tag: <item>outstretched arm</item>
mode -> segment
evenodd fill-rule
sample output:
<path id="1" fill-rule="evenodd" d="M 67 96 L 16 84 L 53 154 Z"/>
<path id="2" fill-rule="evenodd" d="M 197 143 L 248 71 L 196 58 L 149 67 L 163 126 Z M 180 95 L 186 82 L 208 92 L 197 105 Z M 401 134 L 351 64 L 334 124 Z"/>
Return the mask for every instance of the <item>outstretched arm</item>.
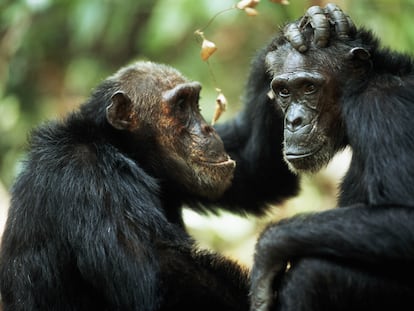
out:
<path id="1" fill-rule="evenodd" d="M 271 76 L 265 70 L 265 57 L 268 49 L 267 47 L 260 51 L 252 63 L 250 75 L 247 83 L 243 109 L 236 118 L 222 125 L 217 125 L 217 130 L 224 143 L 226 150 L 237 163 L 234 179 L 231 187 L 220 200 L 221 203 L 242 211 L 261 213 L 265 208 L 267 203 L 280 203 L 285 199 L 296 194 L 298 190 L 298 177 L 290 172 L 283 158 L 282 151 L 283 129 L 283 117 L 280 111 L 275 108 L 269 96 Z"/>

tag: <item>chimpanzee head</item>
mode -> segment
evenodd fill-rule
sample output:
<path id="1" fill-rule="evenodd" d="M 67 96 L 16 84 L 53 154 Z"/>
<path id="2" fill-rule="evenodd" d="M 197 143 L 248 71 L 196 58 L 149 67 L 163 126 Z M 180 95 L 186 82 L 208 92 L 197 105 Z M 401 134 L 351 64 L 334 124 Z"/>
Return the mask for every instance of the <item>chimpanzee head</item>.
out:
<path id="1" fill-rule="evenodd" d="M 139 149 L 134 152 L 149 155 L 145 159 L 155 176 L 161 179 L 165 178 L 191 193 L 214 198 L 220 195 L 230 185 L 233 175 L 235 164 L 224 150 L 223 142 L 212 127 L 206 122 L 200 113 L 199 102 L 200 84 L 196 82 L 190 82 L 178 71 L 170 67 L 150 62 L 138 62 L 130 66 L 123 68 L 110 78 L 118 85 L 111 98 L 111 103 L 107 108 L 106 116 L 109 123 L 116 131 L 126 132 L 141 141 Z"/>
<path id="2" fill-rule="evenodd" d="M 361 80 L 369 67 L 370 57 L 369 53 L 365 48 L 357 46 L 332 38 L 329 47 L 323 48 L 317 47 L 309 37 L 309 49 L 302 53 L 295 49 L 286 40 L 280 39 L 274 43 L 274 47 L 266 55 L 266 65 L 272 77 L 271 87 L 275 101 L 284 113 L 284 158 L 293 172 L 316 172 L 328 163 L 337 152 L 345 147 L 347 143 L 346 127 L 342 117 L 341 103 L 344 99 L 344 91 L 348 83 Z"/>

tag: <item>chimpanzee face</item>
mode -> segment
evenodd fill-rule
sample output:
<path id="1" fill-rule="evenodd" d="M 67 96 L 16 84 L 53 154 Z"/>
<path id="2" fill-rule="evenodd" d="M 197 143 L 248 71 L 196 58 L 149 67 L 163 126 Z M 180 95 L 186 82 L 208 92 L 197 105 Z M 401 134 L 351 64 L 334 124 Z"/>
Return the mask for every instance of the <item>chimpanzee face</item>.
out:
<path id="1" fill-rule="evenodd" d="M 345 133 L 341 119 L 341 113 L 339 104 L 340 90 L 338 81 L 328 65 L 321 65 L 321 59 L 313 57 L 311 53 L 301 53 L 292 48 L 285 48 L 268 53 L 266 60 L 273 77 L 271 85 L 275 101 L 284 114 L 284 157 L 290 168 L 296 172 L 302 171 L 315 172 L 327 164 L 339 149 L 343 147 L 343 141 Z"/>
<path id="2" fill-rule="evenodd" d="M 147 132 L 158 153 L 153 162 L 159 161 L 163 163 L 153 163 L 157 170 L 157 174 L 168 177 L 191 193 L 213 198 L 221 195 L 230 184 L 232 179 L 235 166 L 235 162 L 225 152 L 223 142 L 212 127 L 205 121 L 200 112 L 199 105 L 200 84 L 196 82 L 189 82 L 177 71 L 167 66 L 145 62 L 136 64 L 120 72 L 115 78 L 120 81 L 121 90 L 113 94 L 111 104 L 107 109 L 107 120 L 115 129 L 127 131 L 138 136 Z"/>

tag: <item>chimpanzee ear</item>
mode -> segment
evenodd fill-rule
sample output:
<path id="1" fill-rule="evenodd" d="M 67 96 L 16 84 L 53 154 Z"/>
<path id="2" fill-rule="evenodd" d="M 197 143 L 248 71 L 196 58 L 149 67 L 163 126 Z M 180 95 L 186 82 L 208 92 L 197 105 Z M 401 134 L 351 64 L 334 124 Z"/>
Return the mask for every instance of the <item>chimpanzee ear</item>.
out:
<path id="1" fill-rule="evenodd" d="M 349 58 L 351 59 L 368 60 L 371 56 L 368 50 L 364 48 L 360 47 L 353 47 L 349 52 Z"/>
<path id="2" fill-rule="evenodd" d="M 111 98 L 111 103 L 106 109 L 106 117 L 108 122 L 115 128 L 119 130 L 123 130 L 130 129 L 134 122 L 131 118 L 133 114 L 133 104 L 131 100 L 128 95 L 121 91 L 120 91 L 113 94 Z"/>

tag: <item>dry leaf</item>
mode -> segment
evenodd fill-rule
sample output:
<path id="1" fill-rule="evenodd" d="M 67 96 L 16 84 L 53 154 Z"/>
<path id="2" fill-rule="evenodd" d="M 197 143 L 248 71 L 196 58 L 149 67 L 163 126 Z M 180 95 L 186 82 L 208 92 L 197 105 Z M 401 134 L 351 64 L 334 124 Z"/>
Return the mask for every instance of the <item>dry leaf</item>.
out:
<path id="1" fill-rule="evenodd" d="M 217 90 L 219 93 L 216 99 L 216 107 L 213 118 L 211 124 L 214 125 L 224 111 L 226 110 L 227 106 L 227 100 L 224 95 L 219 88 Z"/>
<path id="2" fill-rule="evenodd" d="M 259 14 L 257 10 L 253 8 L 248 7 L 244 9 L 244 10 L 248 16 L 257 16 Z"/>
<path id="3" fill-rule="evenodd" d="M 237 8 L 241 10 L 245 10 L 247 8 L 253 8 L 261 1 L 259 0 L 241 0 L 236 4 L 236 8 Z"/>
<path id="4" fill-rule="evenodd" d="M 217 49 L 216 45 L 212 42 L 206 39 L 204 39 L 202 43 L 201 53 L 201 57 L 203 61 L 206 61 Z"/>
<path id="5" fill-rule="evenodd" d="M 290 4 L 289 0 L 270 0 L 271 2 L 280 4 L 284 5 L 288 5 Z"/>

